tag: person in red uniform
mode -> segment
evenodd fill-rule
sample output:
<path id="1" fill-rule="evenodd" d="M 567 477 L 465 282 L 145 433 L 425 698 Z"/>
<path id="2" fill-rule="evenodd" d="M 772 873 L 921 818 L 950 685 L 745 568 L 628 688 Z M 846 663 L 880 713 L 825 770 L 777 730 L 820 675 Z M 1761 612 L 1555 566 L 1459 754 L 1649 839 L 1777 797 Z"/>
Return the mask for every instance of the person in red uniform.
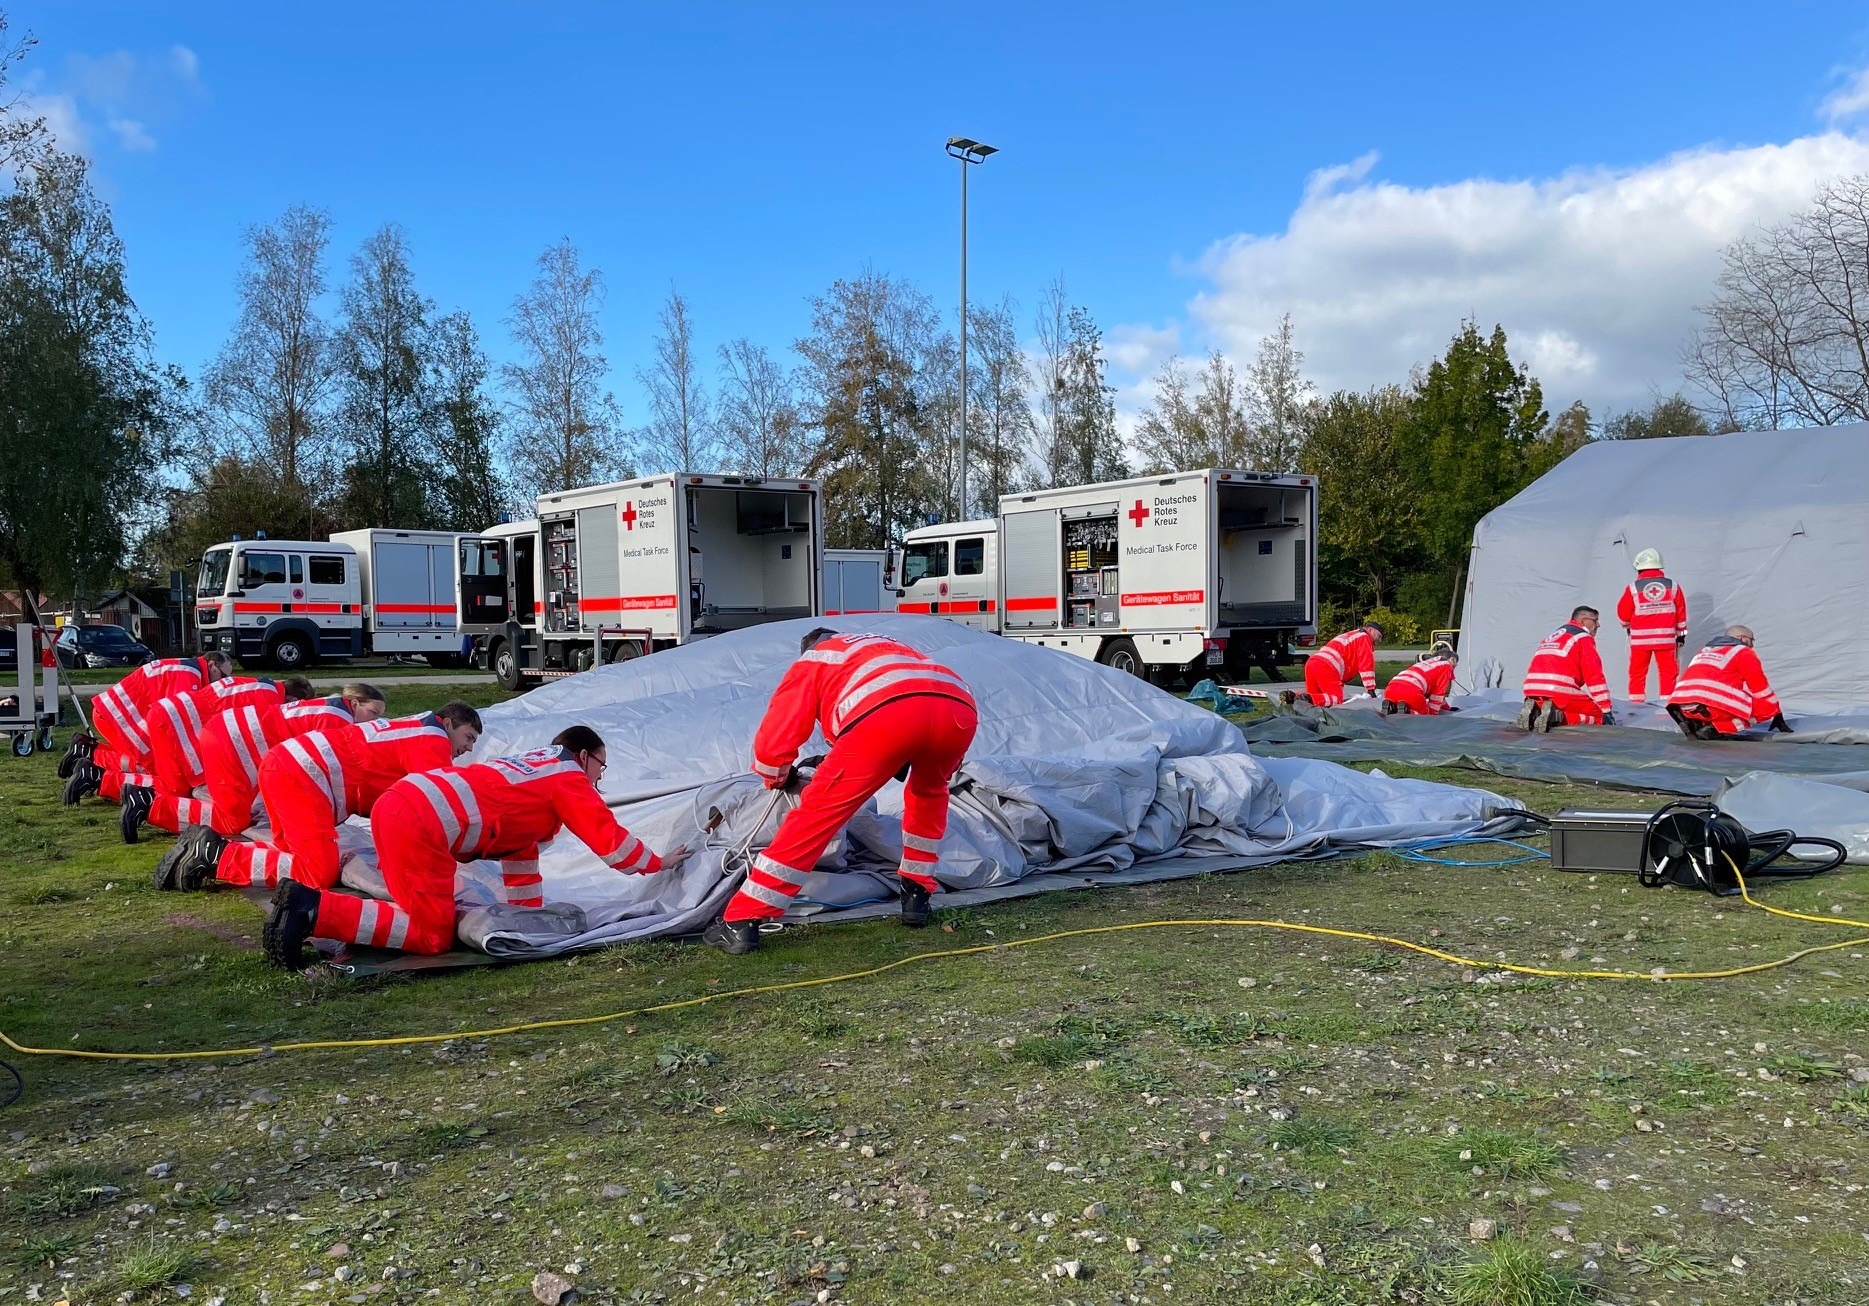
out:
<path id="1" fill-rule="evenodd" d="M 215 652 L 196 658 L 158 660 L 139 667 L 93 699 L 91 729 L 76 731 L 57 768 L 60 778 L 68 780 L 62 795 L 66 805 L 75 805 L 88 794 L 99 793 L 112 802 L 120 800 L 122 773 L 146 774 L 150 768 L 149 714 L 161 700 L 231 675 L 232 661 L 225 653 Z"/>
<path id="2" fill-rule="evenodd" d="M 475 745 L 482 727 L 477 711 L 456 700 L 428 714 L 380 720 L 308 733 L 281 742 L 259 765 L 259 790 L 269 818 L 270 841 L 229 840 L 205 825 L 190 830 L 190 850 L 177 859 L 173 885 L 184 892 L 203 887 L 212 879 L 244 887 L 272 887 L 287 877 L 321 889 L 337 883 L 341 865 L 336 829 L 352 814 L 369 816 L 385 790 L 410 774 L 446 768 Z"/>
<path id="3" fill-rule="evenodd" d="M 144 823 L 173 834 L 188 825 L 209 823 L 210 805 L 203 786 L 206 776 L 200 746 L 207 725 L 222 713 L 248 704 L 272 707 L 311 698 L 316 692 L 307 678 L 296 676 L 280 681 L 242 677 L 222 678 L 202 688 L 162 700 L 151 715 L 151 785 L 125 784 L 120 797 L 120 833 L 125 843 L 137 843 Z"/>
<path id="4" fill-rule="evenodd" d="M 1542 640 L 1530 662 L 1523 686 L 1524 704 L 1514 724 L 1525 731 L 1542 732 L 1563 725 L 1600 725 L 1613 722 L 1611 700 L 1595 637 L 1601 617 L 1595 608 L 1580 606 L 1573 610 L 1570 621 Z"/>
<path id="5" fill-rule="evenodd" d="M 1647 548 L 1636 555 L 1637 576 L 1618 599 L 1617 615 L 1629 639 L 1629 692 L 1632 703 L 1645 703 L 1649 664 L 1653 661 L 1658 671 L 1660 698 L 1665 702 L 1674 689 L 1678 671 L 1678 650 L 1686 639 L 1688 616 L 1686 597 L 1680 586 L 1663 573 L 1660 552 Z"/>
<path id="6" fill-rule="evenodd" d="M 1365 622 L 1361 627 L 1338 635 L 1306 659 L 1304 670 L 1306 690 L 1301 696 L 1288 691 L 1280 696 L 1287 705 L 1301 699 L 1319 707 L 1337 707 L 1345 701 L 1347 684 L 1352 676 L 1359 677 L 1366 695 L 1374 698 L 1377 693 L 1374 653 L 1384 634 L 1382 627 L 1374 622 Z"/>
<path id="7" fill-rule="evenodd" d="M 791 787 L 798 752 L 816 725 L 832 748 L 804 788 L 799 805 L 783 817 L 771 844 L 754 859 L 740 888 L 704 935 L 705 941 L 732 954 L 746 953 L 759 943 L 759 921 L 782 916 L 831 841 L 857 811 L 892 778 L 905 778 L 902 857 L 898 871 L 902 921 L 916 927 L 928 924 L 930 896 L 940 888 L 933 874 L 948 816 L 948 786 L 972 742 L 977 728 L 977 709 L 967 686 L 955 672 L 907 646 L 876 634 L 841 634 L 819 627 L 803 637 L 801 655 L 780 682 L 754 739 L 753 769 L 771 789 Z"/>
<path id="8" fill-rule="evenodd" d="M 1792 732 L 1755 651 L 1755 636 L 1749 627 L 1735 625 L 1701 649 L 1687 665 L 1668 700 L 1667 710 L 1685 734 L 1693 738 L 1709 740 L 1732 736 L 1758 723 L 1769 721 L 1775 731 Z"/>
<path id="9" fill-rule="evenodd" d="M 207 795 L 208 820 L 203 822 L 224 839 L 232 839 L 253 824 L 257 804 L 260 764 L 271 750 L 286 739 L 381 718 L 386 705 L 381 689 L 355 681 L 344 686 L 339 696 L 306 698 L 282 704 L 248 704 L 224 711 L 203 729 L 199 746 Z M 185 831 L 183 839 L 170 846 L 156 866 L 153 879 L 157 889 L 171 888 L 178 868 L 192 857 L 197 836 Z"/>
<path id="10" fill-rule="evenodd" d="M 1460 710 L 1447 702 L 1459 659 L 1451 647 L 1444 643 L 1435 645 L 1427 658 L 1409 665 L 1396 675 L 1383 690 L 1383 714 L 1436 715 Z"/>
<path id="11" fill-rule="evenodd" d="M 689 854 L 685 844 L 659 856 L 618 823 L 596 787 L 607 763 L 603 740 L 587 726 L 573 726 L 557 734 L 549 747 L 473 765 L 410 775 L 388 788 L 371 817 L 380 869 L 390 896 L 387 901 L 309 887 L 292 879 L 280 882 L 262 938 L 266 960 L 291 970 L 303 965 L 305 941 L 314 937 L 433 955 L 449 950 L 455 942 L 455 877 L 457 864 L 485 858 L 500 861 L 505 902 L 514 907 L 542 906 L 539 848 L 565 828 L 619 873 L 651 874 L 678 866 Z"/>

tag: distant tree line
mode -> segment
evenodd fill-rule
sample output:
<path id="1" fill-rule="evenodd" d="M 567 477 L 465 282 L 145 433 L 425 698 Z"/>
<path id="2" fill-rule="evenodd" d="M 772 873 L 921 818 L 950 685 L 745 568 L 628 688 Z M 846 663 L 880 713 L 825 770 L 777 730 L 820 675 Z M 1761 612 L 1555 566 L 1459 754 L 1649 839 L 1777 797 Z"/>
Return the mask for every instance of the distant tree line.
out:
<path id="1" fill-rule="evenodd" d="M 832 546 L 884 546 L 924 522 L 992 512 L 1003 494 L 1211 464 L 1315 473 L 1322 484 L 1320 557 L 1327 627 L 1379 611 L 1409 638 L 1453 615 L 1476 521 L 1585 442 L 1869 419 L 1869 317 L 1859 284 L 1869 260 L 1869 176 L 1825 186 L 1808 212 L 1733 244 L 1683 366 L 1705 403 L 1658 393 L 1648 407 L 1595 418 L 1578 402 L 1552 416 L 1537 378 L 1510 357 L 1505 330 L 1461 322 L 1443 354 L 1398 383 L 1321 395 L 1307 378 L 1286 317 L 1242 366 L 1221 353 L 1163 363 L 1131 431 L 1119 429 L 1102 330 L 1059 278 L 1042 288 L 1029 317 L 1011 298 L 968 308 L 968 503 L 960 502 L 960 355 L 949 317 L 921 287 L 873 269 L 835 282 L 807 302 L 804 333 L 781 350 L 742 336 L 704 352 L 689 301 L 671 285 L 640 380 L 647 406 L 633 427 L 612 392 L 601 322 L 606 282 L 567 237 L 545 248 L 503 322 L 509 361 L 495 369 L 475 321 L 422 293 L 408 233 L 386 223 L 333 268 L 329 214 L 301 204 L 244 234 L 236 320 L 198 385 L 155 362 L 151 328 L 125 290 L 124 251 L 81 158 L 59 152 L 6 84 L 31 39 L 10 41 L 0 12 L 0 583 L 74 595 L 186 564 L 229 535 L 315 536 L 355 526 L 480 530 L 544 492 L 647 472 L 701 470 L 822 480 Z"/>

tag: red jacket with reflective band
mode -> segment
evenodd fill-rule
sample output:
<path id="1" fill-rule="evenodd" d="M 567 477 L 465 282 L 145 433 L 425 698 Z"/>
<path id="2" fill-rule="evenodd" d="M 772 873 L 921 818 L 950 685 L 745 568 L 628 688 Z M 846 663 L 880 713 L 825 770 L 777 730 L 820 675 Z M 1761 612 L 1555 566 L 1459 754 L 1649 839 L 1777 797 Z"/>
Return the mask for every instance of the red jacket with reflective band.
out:
<path id="1" fill-rule="evenodd" d="M 1567 623 L 1543 640 L 1531 659 L 1523 687 L 1524 697 L 1549 697 L 1580 693 L 1587 694 L 1601 709 L 1610 709 L 1611 700 L 1595 639 L 1581 627 Z"/>
<path id="2" fill-rule="evenodd" d="M 780 682 L 754 739 L 754 771 L 769 779 L 778 778 L 795 759 L 799 749 L 810 736 L 814 723 L 830 743 L 866 714 L 888 702 L 915 695 L 938 696 L 974 705 L 964 681 L 953 671 L 912 648 L 877 634 L 848 634 L 826 639 L 799 657 Z"/>
<path id="3" fill-rule="evenodd" d="M 143 665 L 97 696 L 93 703 L 93 713 L 109 717 L 141 751 L 147 753 L 149 746 L 149 713 L 157 702 L 174 695 L 198 689 L 209 680 L 208 664 L 198 658 L 157 660 Z"/>
<path id="4" fill-rule="evenodd" d="M 1770 720 L 1783 710 L 1753 648 L 1724 635 L 1707 644 L 1683 668 L 1668 702 L 1672 705 L 1703 704 L 1716 711 L 1752 722 Z"/>
<path id="5" fill-rule="evenodd" d="M 1392 679 L 1384 691 L 1385 699 L 1391 697 L 1389 690 L 1398 686 L 1412 687 L 1433 707 L 1437 709 L 1445 706 L 1455 676 L 1455 665 L 1445 659 L 1436 657 L 1409 665 Z"/>
<path id="6" fill-rule="evenodd" d="M 257 780 L 259 764 L 270 750 L 286 739 L 313 732 L 330 730 L 353 723 L 352 714 L 342 698 L 333 696 L 289 702 L 247 703 L 225 710 L 207 724 L 203 732 L 204 745 L 211 739 L 218 744 L 224 740 L 238 759 L 249 780 Z"/>
<path id="7" fill-rule="evenodd" d="M 1332 638 L 1311 657 L 1321 659 L 1335 670 L 1340 682 L 1347 684 L 1353 675 L 1359 676 L 1366 692 L 1372 694 L 1376 693 L 1376 687 L 1373 640 L 1366 630 L 1360 627 Z"/>
<path id="8" fill-rule="evenodd" d="M 151 716 L 152 728 L 159 719 L 164 725 L 152 733 L 152 744 L 176 748 L 186 762 L 189 774 L 198 779 L 205 773 L 199 746 L 207 725 L 223 712 L 247 704 L 275 706 L 283 701 L 283 692 L 276 682 L 248 677 L 226 677 L 199 688 L 160 700 Z"/>
<path id="9" fill-rule="evenodd" d="M 286 740 L 279 746 L 323 789 L 332 802 L 335 819 L 341 822 L 351 813 L 367 815 L 387 788 L 413 774 L 452 766 L 453 753 L 447 730 L 432 712 L 417 716 L 339 725 Z"/>
<path id="10" fill-rule="evenodd" d="M 660 858 L 619 823 L 573 756 L 564 748 L 548 747 L 460 768 L 448 768 L 407 776 L 394 787 L 398 795 L 433 811 L 450 850 L 459 862 L 485 858 L 502 860 L 507 876 L 513 876 L 524 862 L 536 864 L 540 846 L 566 829 L 617 871 L 647 874 L 661 870 Z"/>
<path id="11" fill-rule="evenodd" d="M 1627 587 L 1618 601 L 1617 613 L 1619 621 L 1628 629 L 1630 648 L 1669 648 L 1686 635 L 1688 621 L 1687 605 L 1683 590 L 1659 569 L 1644 569 L 1638 573 L 1637 580 Z"/>

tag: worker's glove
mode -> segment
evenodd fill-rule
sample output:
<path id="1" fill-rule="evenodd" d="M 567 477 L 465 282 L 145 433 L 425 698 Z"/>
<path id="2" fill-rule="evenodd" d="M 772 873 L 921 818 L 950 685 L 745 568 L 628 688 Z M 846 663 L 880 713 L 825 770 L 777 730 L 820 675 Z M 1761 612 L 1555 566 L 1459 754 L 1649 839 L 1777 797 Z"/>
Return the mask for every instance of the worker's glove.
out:
<path id="1" fill-rule="evenodd" d="M 1678 650 L 1685 645 L 1685 636 L 1677 636 L 1675 642 Z"/>
<path id="2" fill-rule="evenodd" d="M 1788 724 L 1782 712 L 1779 712 L 1774 718 L 1771 724 L 1773 730 L 1788 734 L 1793 733 L 1792 729 Z"/>
<path id="3" fill-rule="evenodd" d="M 1451 704 L 1446 706 L 1443 710 L 1447 712 L 1454 713 L 1460 712 L 1462 709 Z"/>
<path id="4" fill-rule="evenodd" d="M 1610 710 L 1605 710 L 1602 715 L 1602 720 L 1605 725 L 1613 725 L 1617 724 L 1615 713 Z"/>
<path id="5" fill-rule="evenodd" d="M 778 775 L 762 777 L 765 787 L 770 790 L 779 790 L 792 791 L 798 777 L 798 768 L 794 765 L 787 765 Z"/>

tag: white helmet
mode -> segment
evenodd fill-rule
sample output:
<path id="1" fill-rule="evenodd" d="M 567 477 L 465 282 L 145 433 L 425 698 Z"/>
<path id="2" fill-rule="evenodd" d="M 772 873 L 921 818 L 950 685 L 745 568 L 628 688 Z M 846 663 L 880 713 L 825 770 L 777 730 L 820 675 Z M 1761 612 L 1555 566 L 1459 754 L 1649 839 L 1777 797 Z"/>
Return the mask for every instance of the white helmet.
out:
<path id="1" fill-rule="evenodd" d="M 1651 548 L 1642 550 L 1635 555 L 1634 566 L 1637 570 L 1660 569 L 1664 566 L 1660 552 Z"/>

